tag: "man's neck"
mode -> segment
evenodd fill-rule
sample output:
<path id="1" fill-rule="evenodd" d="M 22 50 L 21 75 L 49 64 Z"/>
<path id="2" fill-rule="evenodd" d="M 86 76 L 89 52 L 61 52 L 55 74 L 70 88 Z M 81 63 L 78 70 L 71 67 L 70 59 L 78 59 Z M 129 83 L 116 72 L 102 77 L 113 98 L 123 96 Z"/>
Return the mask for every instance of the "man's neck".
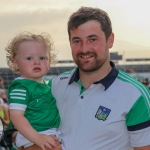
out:
<path id="1" fill-rule="evenodd" d="M 85 72 L 79 69 L 79 74 L 80 80 L 86 89 L 90 87 L 93 83 L 102 79 L 108 75 L 112 68 L 110 65 L 106 67 L 108 68 L 107 69 L 103 69 L 101 68 L 98 70 L 91 72 Z"/>

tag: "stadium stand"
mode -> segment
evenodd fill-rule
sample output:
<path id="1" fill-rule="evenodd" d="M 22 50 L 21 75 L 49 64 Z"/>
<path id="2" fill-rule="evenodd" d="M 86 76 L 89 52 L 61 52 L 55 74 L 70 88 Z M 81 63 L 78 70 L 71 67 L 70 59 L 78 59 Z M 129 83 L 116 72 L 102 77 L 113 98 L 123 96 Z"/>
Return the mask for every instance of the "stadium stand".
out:
<path id="1" fill-rule="evenodd" d="M 118 68 L 123 70 L 128 73 L 146 73 L 150 74 L 150 64 L 140 65 L 117 65 L 116 63 L 116 65 Z M 0 75 L 4 80 L 4 84 L 6 88 L 6 90 L 8 86 L 12 80 L 18 76 L 19 75 L 14 73 L 8 68 L 0 68 Z M 65 66 L 55 67 L 51 67 L 51 68 L 47 74 L 47 76 L 55 76 L 63 72 L 73 69 L 75 66 L 75 65 L 73 66 L 68 66 L 70 67 Z"/>
<path id="2" fill-rule="evenodd" d="M 19 76 L 20 75 L 16 74 L 13 72 L 8 68 L 0 68 L 0 76 L 4 79 L 4 83 L 6 90 L 8 87 L 8 86 L 13 79 Z M 55 76 L 65 71 L 71 70 L 73 67 L 52 67 L 47 74 L 49 76 Z"/>

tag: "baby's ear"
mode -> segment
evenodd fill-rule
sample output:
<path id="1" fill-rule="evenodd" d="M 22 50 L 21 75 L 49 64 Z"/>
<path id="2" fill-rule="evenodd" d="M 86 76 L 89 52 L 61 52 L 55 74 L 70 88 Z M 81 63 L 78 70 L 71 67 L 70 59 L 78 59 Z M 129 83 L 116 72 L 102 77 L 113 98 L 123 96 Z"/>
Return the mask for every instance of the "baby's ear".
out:
<path id="1" fill-rule="evenodd" d="M 19 71 L 19 69 L 18 65 L 17 60 L 14 60 L 12 64 L 14 66 L 11 66 L 15 69 L 13 70 L 17 72 Z"/>

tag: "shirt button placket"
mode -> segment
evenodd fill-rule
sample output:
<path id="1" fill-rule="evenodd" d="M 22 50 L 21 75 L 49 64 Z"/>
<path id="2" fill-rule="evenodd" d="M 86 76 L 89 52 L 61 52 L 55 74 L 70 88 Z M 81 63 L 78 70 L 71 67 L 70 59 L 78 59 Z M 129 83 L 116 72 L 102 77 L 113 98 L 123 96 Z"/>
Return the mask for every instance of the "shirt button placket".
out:
<path id="1" fill-rule="evenodd" d="M 81 99 L 84 99 L 84 97 L 85 96 L 81 95 Z"/>

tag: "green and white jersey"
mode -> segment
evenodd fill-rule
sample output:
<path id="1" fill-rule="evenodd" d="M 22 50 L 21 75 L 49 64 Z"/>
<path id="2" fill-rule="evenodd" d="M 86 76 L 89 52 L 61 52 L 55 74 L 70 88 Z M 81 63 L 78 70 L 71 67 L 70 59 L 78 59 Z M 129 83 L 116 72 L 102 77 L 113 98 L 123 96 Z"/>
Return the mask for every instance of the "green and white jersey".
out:
<path id="1" fill-rule="evenodd" d="M 24 111 L 24 115 L 30 123 L 33 128 L 37 131 L 43 131 L 52 128 L 58 128 L 60 123 L 60 118 L 58 110 L 56 106 L 56 101 L 54 97 L 52 96 L 50 87 L 46 84 L 45 83 L 41 83 L 34 81 L 26 79 L 20 78 L 15 78 L 17 79 L 13 80 L 8 89 L 8 98 L 10 105 L 10 109 L 13 109 L 20 110 Z"/>
<path id="2" fill-rule="evenodd" d="M 143 146 L 150 145 L 150 91 L 144 85 L 128 75 L 124 72 L 115 68 L 114 64 L 111 62 L 112 69 L 110 73 L 103 79 L 94 83 L 87 89 L 84 88 L 79 79 L 79 71 L 77 67 L 75 69 L 62 74 L 52 79 L 49 83 L 52 89 L 52 93 L 57 100 L 57 104 L 62 120 L 60 125 L 60 129 L 62 133 L 62 138 L 64 141 L 67 150 L 129 150 L 133 147 L 139 147 Z"/>

